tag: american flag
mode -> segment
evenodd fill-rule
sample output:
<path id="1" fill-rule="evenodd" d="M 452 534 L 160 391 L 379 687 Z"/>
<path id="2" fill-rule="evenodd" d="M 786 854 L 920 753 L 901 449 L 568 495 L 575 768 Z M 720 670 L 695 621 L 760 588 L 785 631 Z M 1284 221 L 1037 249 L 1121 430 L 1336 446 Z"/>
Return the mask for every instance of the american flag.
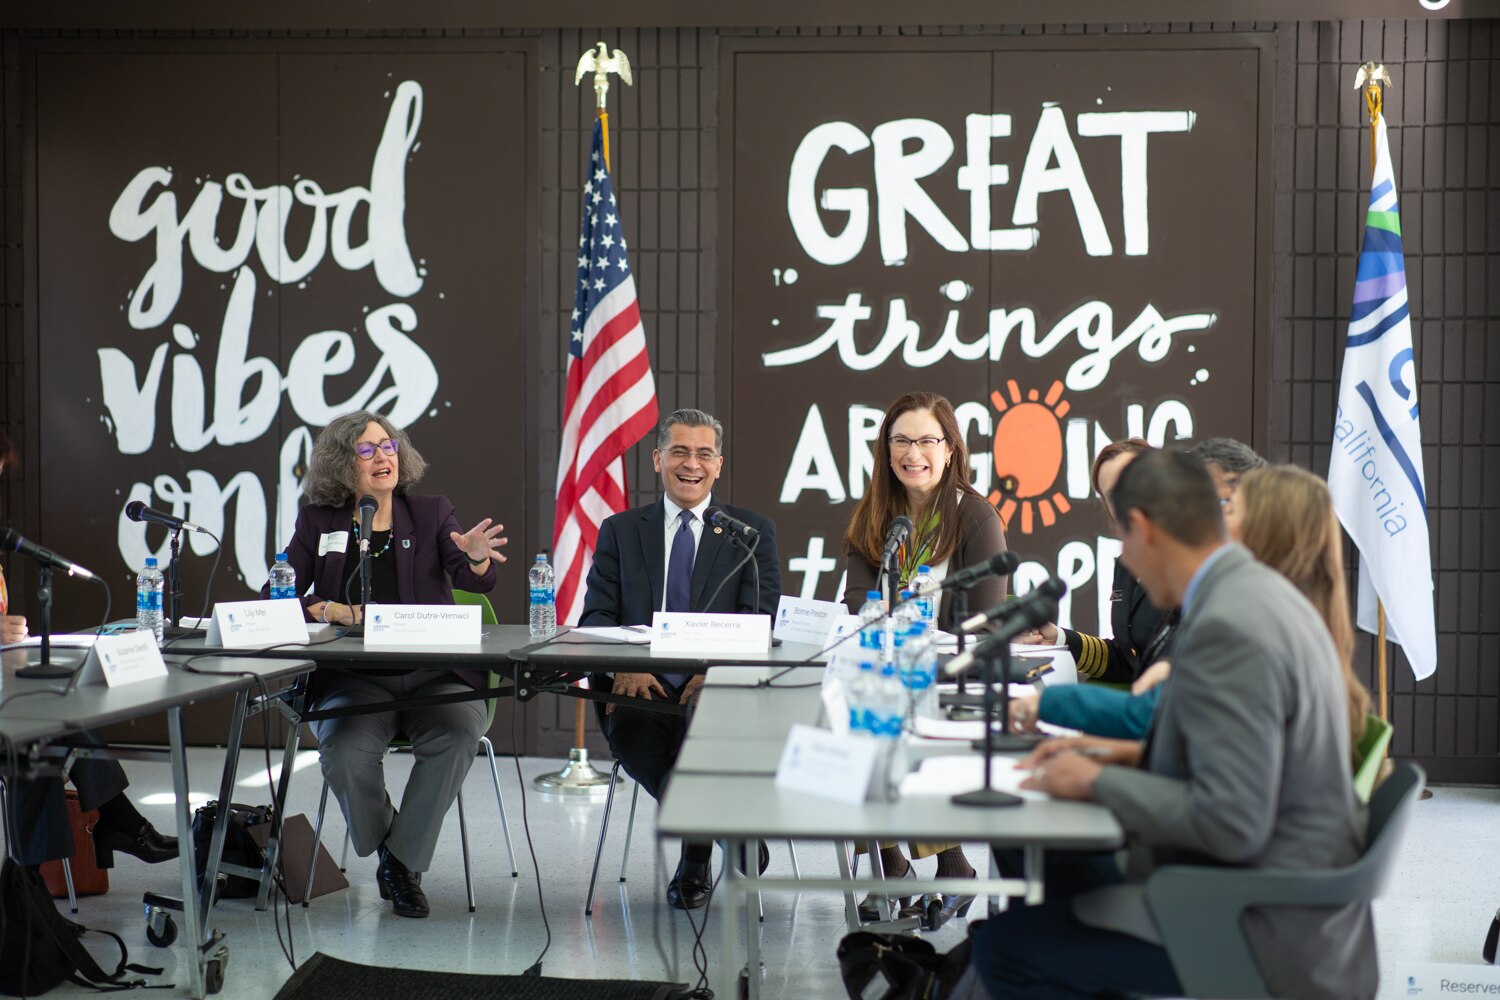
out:
<path id="1" fill-rule="evenodd" d="M 603 122 L 595 119 L 589 177 L 584 185 L 578 256 L 578 281 L 571 323 L 553 542 L 558 624 L 575 624 L 582 609 L 586 578 L 597 543 L 600 522 L 628 506 L 622 457 L 628 448 L 654 429 L 659 413 L 635 287 L 627 259 L 627 246 L 603 150 Z"/>

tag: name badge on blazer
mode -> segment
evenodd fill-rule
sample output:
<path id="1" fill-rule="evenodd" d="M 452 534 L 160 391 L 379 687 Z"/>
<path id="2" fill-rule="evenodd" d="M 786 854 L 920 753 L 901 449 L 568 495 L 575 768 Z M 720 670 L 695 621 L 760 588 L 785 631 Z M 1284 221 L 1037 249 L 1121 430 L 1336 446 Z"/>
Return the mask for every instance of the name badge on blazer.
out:
<path id="1" fill-rule="evenodd" d="M 348 530 L 323 533 L 320 537 L 317 555 L 321 557 L 332 551 L 342 552 L 347 550 L 349 535 Z"/>

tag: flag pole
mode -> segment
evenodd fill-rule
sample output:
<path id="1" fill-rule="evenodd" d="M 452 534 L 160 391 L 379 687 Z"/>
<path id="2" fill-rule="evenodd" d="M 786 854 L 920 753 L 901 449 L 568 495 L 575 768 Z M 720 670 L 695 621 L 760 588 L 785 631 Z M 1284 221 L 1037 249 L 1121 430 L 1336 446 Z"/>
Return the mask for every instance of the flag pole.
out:
<path id="1" fill-rule="evenodd" d="M 1356 89 L 1363 87 L 1365 100 L 1370 120 L 1370 182 L 1373 187 L 1376 167 L 1377 149 L 1377 127 L 1383 108 L 1382 84 L 1390 79 L 1383 65 L 1378 65 L 1372 61 L 1361 65 L 1355 84 Z M 1389 722 L 1388 703 L 1388 679 L 1387 624 L 1383 601 L 1377 598 L 1377 677 L 1379 718 L 1384 722 Z"/>
<path id="2" fill-rule="evenodd" d="M 575 703 L 574 737 L 567 764 L 560 771 L 536 776 L 533 780 L 534 787 L 543 792 L 576 796 L 595 796 L 607 793 L 610 785 L 610 776 L 597 770 L 590 762 L 586 745 L 586 699 L 580 698 Z M 610 169 L 609 128 L 607 106 L 610 72 L 616 72 L 627 85 L 633 85 L 629 61 L 618 48 L 611 56 L 605 43 L 601 41 L 580 58 L 575 73 L 575 86 L 581 86 L 584 76 L 592 72 L 596 103 L 596 116 L 601 125 L 605 171 Z"/>

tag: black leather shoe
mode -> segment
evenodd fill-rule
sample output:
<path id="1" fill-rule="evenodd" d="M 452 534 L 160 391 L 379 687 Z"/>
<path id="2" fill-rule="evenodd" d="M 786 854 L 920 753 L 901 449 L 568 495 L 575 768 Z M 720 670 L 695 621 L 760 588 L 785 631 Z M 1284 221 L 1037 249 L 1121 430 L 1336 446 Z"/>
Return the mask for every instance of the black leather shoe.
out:
<path id="1" fill-rule="evenodd" d="M 758 840 L 758 874 L 763 874 L 769 866 L 770 858 L 768 846 L 764 840 Z M 739 851 L 738 870 L 742 873 L 747 872 L 745 845 L 742 844 Z"/>
<path id="2" fill-rule="evenodd" d="M 701 908 L 708 903 L 712 886 L 711 865 L 709 861 L 691 862 L 684 859 L 680 861 L 675 874 L 668 884 L 666 897 L 668 905 L 678 909 L 693 910 Z"/>
<path id="3" fill-rule="evenodd" d="M 149 864 L 156 864 L 179 858 L 178 838 L 161 834 L 148 821 L 134 834 L 122 832 L 106 826 L 101 821 L 92 829 L 96 864 L 102 868 L 113 868 L 113 852 L 118 851 L 135 857 Z"/>
<path id="4" fill-rule="evenodd" d="M 426 918 L 430 912 L 428 901 L 420 886 L 420 873 L 413 872 L 383 846 L 378 851 L 380 864 L 377 870 L 377 881 L 382 899 L 392 900 L 394 913 L 405 917 Z"/>

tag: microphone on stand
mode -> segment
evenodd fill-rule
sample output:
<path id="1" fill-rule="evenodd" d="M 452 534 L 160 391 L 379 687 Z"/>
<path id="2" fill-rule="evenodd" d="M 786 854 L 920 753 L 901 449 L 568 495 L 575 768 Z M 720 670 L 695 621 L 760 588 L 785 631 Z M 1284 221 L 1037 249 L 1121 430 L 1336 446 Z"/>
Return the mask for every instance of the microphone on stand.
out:
<path id="1" fill-rule="evenodd" d="M 174 530 L 182 530 L 207 533 L 207 529 L 197 524 L 171 514 L 148 507 L 141 500 L 135 500 L 126 505 L 125 513 L 128 518 L 134 521 L 159 524 Z"/>
<path id="2" fill-rule="evenodd" d="M 359 498 L 357 505 L 359 520 L 359 550 L 362 559 L 369 551 L 369 539 L 372 529 L 373 518 L 378 506 L 376 499 L 371 495 L 367 494 Z"/>
<path id="3" fill-rule="evenodd" d="M 939 589 L 944 591 L 969 587 L 983 579 L 993 576 L 1009 576 L 1019 567 L 1020 559 L 1014 552 L 1006 551 L 997 554 L 986 562 L 965 568 L 949 575 L 940 584 Z"/>
<path id="4" fill-rule="evenodd" d="M 745 522 L 726 513 L 721 507 L 709 507 L 705 512 L 705 520 L 709 525 L 720 528 L 729 532 L 733 538 L 740 539 L 747 542 L 753 540 L 759 536 L 760 532 Z"/>
<path id="5" fill-rule="evenodd" d="M 0 527 L 0 549 L 14 551 L 32 559 L 44 567 L 62 571 L 71 576 L 91 580 L 96 578 L 93 572 L 27 539 L 13 529 Z"/>
<path id="6" fill-rule="evenodd" d="M 1052 616 L 1056 613 L 1057 603 L 1066 592 L 1066 584 L 1053 576 L 1023 597 L 998 604 L 984 612 L 973 615 L 959 624 L 959 632 L 972 633 L 998 619 L 1005 619 L 1007 628 L 1017 616 L 1023 616 L 1030 623 L 1012 633 L 1017 634 L 1027 628 L 1050 621 L 1050 616 L 1034 620 L 1036 615 L 1046 609 L 1049 599 Z"/>
<path id="7" fill-rule="evenodd" d="M 1066 585 L 1054 576 L 1020 599 L 999 605 L 984 614 L 974 616 L 963 624 L 966 631 L 973 631 L 967 627 L 976 620 L 980 624 L 1000 618 L 1001 625 L 972 650 L 956 656 L 944 666 L 944 672 L 950 676 L 960 674 L 975 662 L 986 658 L 1003 646 L 1007 647 L 1015 636 L 1042 623 L 1053 620 L 1057 612 L 1059 599 L 1066 591 Z"/>
<path id="8" fill-rule="evenodd" d="M 881 566 L 889 564 L 903 543 L 907 540 L 913 529 L 913 524 L 910 518 L 901 514 L 892 520 L 886 534 L 881 557 Z"/>

